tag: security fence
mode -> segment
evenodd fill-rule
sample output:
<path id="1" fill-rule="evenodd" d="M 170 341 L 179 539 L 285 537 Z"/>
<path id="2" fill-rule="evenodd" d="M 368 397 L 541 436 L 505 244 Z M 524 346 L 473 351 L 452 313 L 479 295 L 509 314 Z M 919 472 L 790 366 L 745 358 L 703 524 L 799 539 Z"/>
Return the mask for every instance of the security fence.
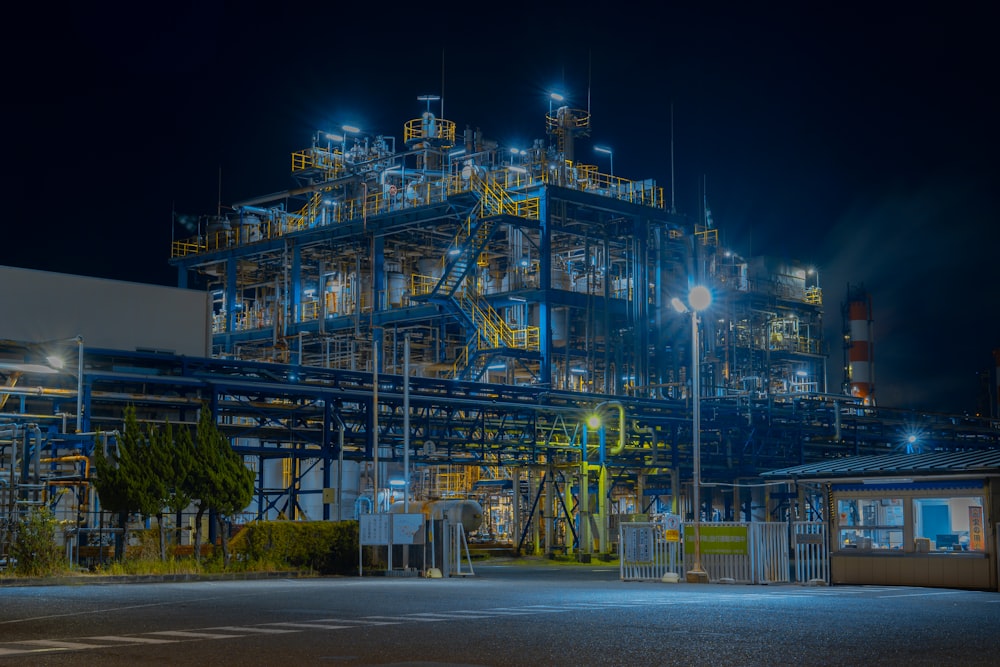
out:
<path id="1" fill-rule="evenodd" d="M 700 560 L 711 581 L 728 581 L 747 584 L 786 583 L 793 581 L 792 555 L 794 554 L 794 581 L 803 582 L 818 580 L 829 581 L 825 526 L 820 522 L 794 522 L 791 527 L 795 550 L 790 550 L 790 525 L 784 522 L 707 522 L 700 524 Z M 625 581 L 664 580 L 664 575 L 671 573 L 683 580 L 686 569 L 694 560 L 694 526 L 688 522 L 681 531 L 661 522 L 621 523 L 619 530 L 619 554 L 621 579 Z"/>

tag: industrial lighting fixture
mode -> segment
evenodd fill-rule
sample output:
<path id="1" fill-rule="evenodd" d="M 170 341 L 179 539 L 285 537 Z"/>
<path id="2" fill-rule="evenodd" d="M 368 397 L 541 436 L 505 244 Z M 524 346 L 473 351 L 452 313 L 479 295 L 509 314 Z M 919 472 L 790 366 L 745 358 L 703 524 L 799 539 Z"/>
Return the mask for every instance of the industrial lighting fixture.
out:
<path id="1" fill-rule="evenodd" d="M 527 255 L 523 255 L 519 261 L 519 266 L 526 268 L 530 266 L 530 259 Z"/>
<path id="2" fill-rule="evenodd" d="M 552 102 L 556 102 L 561 103 L 565 100 L 564 96 L 559 93 L 553 92 L 549 94 L 549 114 L 551 117 L 553 107 Z"/>
<path id="3" fill-rule="evenodd" d="M 610 165 L 610 174 L 613 178 L 614 174 L 613 159 L 613 150 L 609 148 L 605 147 L 595 146 L 593 151 L 600 153 L 609 155 Z"/>
<path id="4" fill-rule="evenodd" d="M 425 101 L 427 104 L 427 108 L 426 110 L 429 114 L 430 110 L 430 103 L 433 101 L 438 101 L 442 98 L 438 95 L 428 94 L 417 96 L 417 101 Z"/>
<path id="5" fill-rule="evenodd" d="M 699 285 L 692 288 L 689 293 L 687 306 L 676 297 L 671 300 L 672 306 L 679 312 L 690 313 L 692 326 L 692 414 L 693 419 L 692 436 L 693 462 L 693 509 L 694 565 L 686 572 L 686 578 L 689 583 L 708 583 L 709 578 L 701 563 L 700 536 L 700 485 L 701 481 L 700 436 L 700 357 L 699 350 L 698 313 L 711 305 L 712 296 L 708 288 Z"/>

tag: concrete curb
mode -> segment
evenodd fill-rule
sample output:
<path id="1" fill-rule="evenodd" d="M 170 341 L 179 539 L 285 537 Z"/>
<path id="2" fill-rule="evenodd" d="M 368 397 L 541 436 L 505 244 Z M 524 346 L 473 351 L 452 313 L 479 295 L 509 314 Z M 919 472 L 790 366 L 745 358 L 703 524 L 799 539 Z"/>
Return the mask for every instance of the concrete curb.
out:
<path id="1" fill-rule="evenodd" d="M 297 571 L 277 572 L 215 573 L 198 574 L 196 573 L 135 575 L 92 575 L 88 574 L 45 577 L 0 577 L 0 587 L 57 586 L 100 585 L 146 583 L 199 582 L 208 581 L 229 581 L 311 577 L 316 576 L 312 573 Z"/>

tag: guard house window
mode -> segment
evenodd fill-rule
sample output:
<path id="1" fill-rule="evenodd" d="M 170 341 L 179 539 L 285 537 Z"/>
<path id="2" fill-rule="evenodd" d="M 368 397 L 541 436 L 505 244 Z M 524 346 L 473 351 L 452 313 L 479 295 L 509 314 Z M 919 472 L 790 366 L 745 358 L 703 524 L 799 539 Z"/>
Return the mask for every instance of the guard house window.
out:
<path id="1" fill-rule="evenodd" d="M 837 501 L 839 532 L 839 544 L 841 549 L 887 550 L 902 548 L 904 518 L 902 498 L 858 498 L 842 498 Z"/>
<path id="2" fill-rule="evenodd" d="M 913 506 L 914 536 L 918 544 L 923 543 L 926 550 L 936 552 L 965 552 L 972 551 L 981 552 L 985 550 L 983 521 L 983 496 L 962 497 L 914 498 Z"/>

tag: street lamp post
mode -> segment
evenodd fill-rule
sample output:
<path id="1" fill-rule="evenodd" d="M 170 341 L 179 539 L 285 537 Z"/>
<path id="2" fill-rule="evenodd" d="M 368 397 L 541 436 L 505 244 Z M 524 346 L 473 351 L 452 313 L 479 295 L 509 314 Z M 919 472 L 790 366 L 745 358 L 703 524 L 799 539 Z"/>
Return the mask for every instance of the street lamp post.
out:
<path id="1" fill-rule="evenodd" d="M 691 317 L 692 337 L 692 410 L 693 488 L 693 516 L 694 562 L 692 566 L 686 573 L 686 580 L 690 583 L 708 583 L 709 577 L 701 562 L 700 535 L 701 514 L 700 499 L 701 470 L 700 413 L 700 357 L 699 348 L 698 313 L 708 307 L 711 302 L 711 293 L 705 286 L 695 286 L 689 291 L 687 307 L 677 297 L 672 300 L 673 307 L 681 312 L 689 312 Z"/>

